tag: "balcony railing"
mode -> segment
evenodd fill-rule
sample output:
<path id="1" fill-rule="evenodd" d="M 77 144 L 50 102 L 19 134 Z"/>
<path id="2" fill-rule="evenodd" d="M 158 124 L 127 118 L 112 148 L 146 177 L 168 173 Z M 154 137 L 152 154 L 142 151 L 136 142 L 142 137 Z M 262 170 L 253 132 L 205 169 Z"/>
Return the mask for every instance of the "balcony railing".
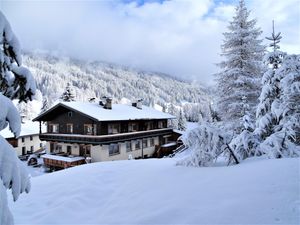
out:
<path id="1" fill-rule="evenodd" d="M 172 129 L 170 128 L 163 128 L 165 129 L 160 129 L 145 131 L 134 132 L 109 135 L 102 135 L 98 136 L 92 135 L 80 135 L 72 134 L 44 133 L 40 134 L 40 140 L 43 141 L 64 142 L 66 143 L 91 144 L 95 145 L 102 144 L 108 144 L 121 142 L 139 139 L 160 136 L 165 135 L 172 134 Z"/>

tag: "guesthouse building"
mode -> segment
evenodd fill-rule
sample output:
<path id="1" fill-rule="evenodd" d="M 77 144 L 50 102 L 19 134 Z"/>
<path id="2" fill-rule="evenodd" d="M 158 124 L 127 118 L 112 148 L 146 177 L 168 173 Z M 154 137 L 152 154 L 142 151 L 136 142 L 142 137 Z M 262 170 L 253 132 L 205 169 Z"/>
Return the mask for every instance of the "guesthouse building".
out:
<path id="1" fill-rule="evenodd" d="M 56 167 L 60 167 L 64 168 L 77 165 L 86 162 L 95 162 L 119 160 L 146 158 L 155 156 L 163 144 L 173 145 L 176 149 L 176 140 L 178 136 L 174 135 L 173 129 L 168 127 L 168 120 L 176 118 L 174 116 L 143 105 L 139 101 L 131 105 L 119 104 L 112 104 L 112 100 L 108 98 L 103 102 L 98 103 L 84 102 L 62 102 L 57 104 L 35 118 L 33 121 L 46 122 L 48 130 L 44 133 L 40 132 L 40 139 L 47 142 L 47 154 L 43 156 L 46 165 Z"/>

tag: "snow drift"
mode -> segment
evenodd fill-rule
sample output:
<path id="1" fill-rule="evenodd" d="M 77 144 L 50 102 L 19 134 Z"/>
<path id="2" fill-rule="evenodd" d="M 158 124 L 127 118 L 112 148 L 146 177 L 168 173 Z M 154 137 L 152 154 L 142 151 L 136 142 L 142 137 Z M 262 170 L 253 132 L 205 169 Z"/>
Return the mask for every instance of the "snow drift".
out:
<path id="1" fill-rule="evenodd" d="M 32 178 L 32 190 L 29 195 L 20 196 L 19 202 L 10 205 L 15 217 L 16 224 L 150 224 L 268 224 L 290 224 L 299 222 L 299 162 L 299 158 L 264 160 L 251 158 L 239 165 L 227 167 L 198 168 L 175 166 L 175 159 L 160 159 L 120 161 L 90 164 Z"/>

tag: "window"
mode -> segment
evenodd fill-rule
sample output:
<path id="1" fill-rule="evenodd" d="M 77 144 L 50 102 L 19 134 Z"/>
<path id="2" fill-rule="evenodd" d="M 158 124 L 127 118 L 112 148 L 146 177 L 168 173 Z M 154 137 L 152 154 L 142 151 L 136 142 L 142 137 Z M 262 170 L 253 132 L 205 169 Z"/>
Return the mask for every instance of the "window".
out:
<path id="1" fill-rule="evenodd" d="M 108 127 L 108 134 L 115 134 L 120 133 L 120 124 L 109 124 Z"/>
<path id="2" fill-rule="evenodd" d="M 138 128 L 137 123 L 129 123 L 128 126 L 128 132 L 133 132 L 137 131 L 137 126 Z"/>
<path id="3" fill-rule="evenodd" d="M 130 141 L 129 141 L 127 142 L 126 143 L 126 152 L 128 152 L 132 151 L 132 145 Z"/>
<path id="4" fill-rule="evenodd" d="M 69 111 L 71 112 L 68 112 L 68 117 L 72 117 L 73 116 L 73 112 Z"/>
<path id="5" fill-rule="evenodd" d="M 84 124 L 84 134 L 86 134 L 91 135 L 92 133 L 92 124 Z"/>
<path id="6" fill-rule="evenodd" d="M 67 133 L 68 133 L 72 134 L 73 132 L 73 124 L 67 124 Z"/>
<path id="7" fill-rule="evenodd" d="M 34 148 L 32 145 L 30 148 L 31 153 L 32 151 L 33 153 Z"/>
<path id="8" fill-rule="evenodd" d="M 141 140 L 136 140 L 135 143 L 135 150 L 137 150 L 141 148 Z"/>
<path id="9" fill-rule="evenodd" d="M 155 145 L 155 141 L 154 138 L 151 138 L 150 141 L 150 145 L 151 147 Z"/>
<path id="10" fill-rule="evenodd" d="M 145 123 L 146 129 L 147 130 L 152 130 L 153 128 L 153 122 L 147 122 Z"/>
<path id="11" fill-rule="evenodd" d="M 22 143 L 26 142 L 25 141 L 25 138 L 23 136 L 22 138 Z"/>
<path id="12" fill-rule="evenodd" d="M 49 132 L 52 133 L 59 133 L 59 124 L 49 124 Z"/>
<path id="13" fill-rule="evenodd" d="M 143 148 L 147 148 L 148 146 L 148 140 L 147 139 L 143 139 L 142 143 L 143 141 Z"/>
<path id="14" fill-rule="evenodd" d="M 120 144 L 110 144 L 109 147 L 109 156 L 116 155 L 116 154 L 120 154 L 119 145 Z"/>
<path id="15" fill-rule="evenodd" d="M 163 121 L 158 121 L 158 126 L 159 130 L 161 128 L 163 128 Z"/>
<path id="16" fill-rule="evenodd" d="M 40 143 L 40 147 L 42 148 L 43 147 L 43 143 Z"/>
<path id="17" fill-rule="evenodd" d="M 30 136 L 30 141 L 34 140 L 33 139 L 33 136 Z"/>

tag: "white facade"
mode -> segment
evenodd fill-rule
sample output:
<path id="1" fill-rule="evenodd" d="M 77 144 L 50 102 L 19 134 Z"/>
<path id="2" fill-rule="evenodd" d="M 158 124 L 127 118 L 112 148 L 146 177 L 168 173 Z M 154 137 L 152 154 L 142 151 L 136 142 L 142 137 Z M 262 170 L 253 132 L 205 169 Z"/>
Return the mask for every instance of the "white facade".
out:
<path id="1" fill-rule="evenodd" d="M 33 135 L 26 136 L 22 136 L 17 139 L 18 145 L 19 146 L 14 148 L 16 151 L 18 156 L 23 155 L 28 153 L 26 152 L 34 152 L 40 149 L 41 149 L 42 146 L 46 144 L 46 142 L 41 142 L 39 138 L 39 134 L 31 134 Z"/>
<path id="2" fill-rule="evenodd" d="M 26 121 L 21 124 L 21 131 L 20 135 L 16 140 L 14 137 L 13 132 L 12 134 L 8 127 L 1 131 L 0 134 L 1 135 L 5 138 L 12 144 L 18 147 L 14 147 L 18 156 L 23 155 L 28 153 L 26 152 L 34 152 L 42 148 L 40 147 L 43 146 L 47 143 L 44 141 L 40 141 L 39 136 L 39 132 L 40 126 L 38 122 Z M 42 131 L 46 131 L 46 126 L 42 124 Z"/>
<path id="3" fill-rule="evenodd" d="M 91 162 L 113 161 L 116 160 L 127 160 L 131 158 L 133 159 L 142 157 L 142 153 L 144 158 L 150 157 L 154 154 L 155 150 L 155 146 L 159 144 L 159 137 L 152 137 L 150 138 L 146 138 L 134 140 L 126 142 L 120 142 L 115 144 L 105 145 L 84 145 L 90 149 L 85 156 L 91 157 Z M 61 143 L 57 143 L 57 148 L 59 152 L 63 152 L 67 153 L 68 149 L 71 150 L 71 155 L 78 156 L 80 155 L 80 144 L 75 144 L 63 143 L 59 142 Z M 47 153 L 51 155 L 50 148 L 50 144 L 51 143 L 47 142 Z M 129 149 L 129 143 L 131 143 L 131 147 Z M 114 151 L 112 151 L 112 147 L 114 147 Z M 137 149 L 138 145 L 141 146 Z M 137 144 L 138 141 L 140 144 Z"/>

